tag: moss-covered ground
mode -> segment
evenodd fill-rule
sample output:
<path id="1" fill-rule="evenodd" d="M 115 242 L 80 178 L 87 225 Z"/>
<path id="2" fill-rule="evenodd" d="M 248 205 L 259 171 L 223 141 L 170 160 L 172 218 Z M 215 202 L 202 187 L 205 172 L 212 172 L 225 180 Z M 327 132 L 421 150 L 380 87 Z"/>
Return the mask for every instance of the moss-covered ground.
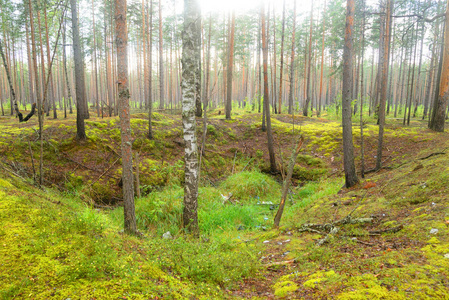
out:
<path id="1" fill-rule="evenodd" d="M 449 299 L 449 219 L 448 196 L 449 172 L 448 135 L 433 133 L 425 128 L 425 122 L 413 121 L 410 127 L 400 127 L 400 120 L 387 119 L 383 161 L 386 168 L 368 174 L 355 188 L 343 189 L 341 124 L 327 117 L 319 119 L 287 115 L 273 116 L 276 157 L 279 169 L 285 170 L 295 136 L 301 131 L 306 140 L 295 166 L 293 183 L 280 229 L 272 230 L 272 222 L 280 196 L 282 176 L 268 174 L 266 135 L 261 129 L 260 114 L 241 109 L 236 111 L 232 121 L 225 121 L 218 110 L 210 112 L 198 201 L 201 238 L 197 240 L 185 236 L 181 228 L 183 165 L 182 127 L 179 116 L 158 112 L 153 119 L 154 140 L 147 139 L 148 121 L 144 113 L 133 114 L 134 151 L 139 153 L 139 167 L 142 197 L 136 200 L 137 224 L 144 237 L 130 237 L 122 234 L 120 135 L 117 118 L 90 118 L 86 123 L 88 141 L 80 143 L 75 140 L 75 118 L 46 120 L 44 132 L 44 187 L 36 188 L 32 179 L 38 175 L 39 148 L 36 117 L 24 124 L 10 117 L 0 117 L 0 299 L 214 299 L 237 298 L 272 299 Z M 369 218 L 370 222 L 341 225 L 340 230 L 321 246 L 316 245 L 324 234 L 298 231 L 304 223 L 323 224 L 342 219 L 352 212 L 352 218 Z M 364 127 L 367 169 L 374 168 L 377 132 L 374 120 L 370 119 Z M 356 164 L 360 168 L 360 127 L 354 124 Z M 169 231 L 172 239 L 161 238 Z M 203 131 L 198 120 L 199 135 Z"/>

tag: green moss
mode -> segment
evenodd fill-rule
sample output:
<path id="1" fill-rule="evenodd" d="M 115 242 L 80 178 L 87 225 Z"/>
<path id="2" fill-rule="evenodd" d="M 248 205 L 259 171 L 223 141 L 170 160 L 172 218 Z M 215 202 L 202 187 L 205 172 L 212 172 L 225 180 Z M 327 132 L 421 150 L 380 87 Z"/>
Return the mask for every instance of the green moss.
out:
<path id="1" fill-rule="evenodd" d="M 274 295 L 278 297 L 283 298 L 287 296 L 291 293 L 297 290 L 298 290 L 299 287 L 295 282 L 291 281 L 283 281 L 276 283 L 273 287 L 275 291 L 274 290 Z"/>
<path id="2" fill-rule="evenodd" d="M 310 288 L 314 288 L 321 283 L 330 280 L 335 280 L 339 278 L 339 275 L 336 274 L 334 270 L 329 270 L 331 271 L 323 272 L 319 271 L 309 276 L 309 280 L 305 281 L 303 284 L 304 287 Z"/>

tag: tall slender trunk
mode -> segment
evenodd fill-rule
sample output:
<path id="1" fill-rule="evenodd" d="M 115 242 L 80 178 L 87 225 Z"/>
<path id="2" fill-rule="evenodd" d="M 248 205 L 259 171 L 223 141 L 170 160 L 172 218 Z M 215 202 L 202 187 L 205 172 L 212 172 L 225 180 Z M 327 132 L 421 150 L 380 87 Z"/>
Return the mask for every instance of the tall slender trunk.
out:
<path id="1" fill-rule="evenodd" d="M 226 118 L 227 120 L 231 119 L 232 101 L 232 83 L 233 71 L 234 49 L 234 41 L 235 19 L 235 11 L 233 11 L 232 14 L 232 19 L 230 25 L 229 43 L 228 58 L 227 81 L 226 105 Z"/>
<path id="2" fill-rule="evenodd" d="M 132 152 L 132 139 L 130 121 L 130 111 L 129 102 L 130 94 L 128 86 L 128 59 L 127 46 L 128 42 L 127 19 L 126 15 L 127 7 L 126 0 L 115 0 L 116 45 L 117 53 L 117 81 L 119 97 L 119 104 L 121 140 L 122 168 L 123 191 L 124 207 L 124 229 L 127 234 L 137 234 L 134 200 L 134 184 L 133 175 Z"/>
<path id="3" fill-rule="evenodd" d="M 441 55 L 438 80 L 439 84 L 436 90 L 434 104 L 430 121 L 429 128 L 434 131 L 440 132 L 444 132 L 445 118 L 448 98 L 449 96 L 448 89 L 449 91 L 449 1 L 446 7 L 445 17 L 444 34 L 444 42 L 441 47 Z"/>
<path id="4" fill-rule="evenodd" d="M 270 162 L 270 169 L 272 173 L 276 173 L 276 167 L 274 151 L 272 131 L 271 124 L 270 110 L 269 105 L 268 80 L 268 53 L 267 38 L 265 20 L 264 6 L 262 4 L 261 9 L 261 15 L 262 37 L 263 59 L 264 85 L 264 103 L 266 115 L 267 131 L 267 140 Z"/>
<path id="5" fill-rule="evenodd" d="M 43 185 L 43 131 L 43 116 L 44 118 L 43 112 L 42 101 L 39 82 L 37 62 L 37 55 L 34 26 L 33 11 L 31 3 L 32 0 L 28 0 L 28 4 L 30 20 L 30 30 L 32 45 L 32 52 L 33 66 L 35 74 L 34 78 L 36 87 L 36 98 L 38 109 L 39 136 L 40 142 L 40 153 L 39 174 L 39 185 Z"/>
<path id="6" fill-rule="evenodd" d="M 433 79 L 434 69 L 436 68 L 435 64 L 436 58 L 436 46 L 437 42 L 439 25 L 436 25 L 436 28 L 433 39 L 432 50 L 431 59 L 429 67 L 428 74 L 426 90 L 424 98 L 424 105 L 423 120 L 427 117 L 428 109 L 430 100 L 432 83 L 434 81 Z"/>
<path id="7" fill-rule="evenodd" d="M 66 29 L 64 24 L 63 37 L 63 45 L 62 49 L 63 51 L 63 60 L 64 76 L 66 84 L 67 90 L 67 95 L 69 107 L 69 114 L 71 114 L 73 113 L 72 108 L 72 99 L 71 90 L 69 82 L 69 77 L 67 68 L 66 49 L 65 50 L 66 44 Z"/>
<path id="8" fill-rule="evenodd" d="M 280 71 L 279 92 L 279 104 L 278 113 L 281 114 L 282 110 L 282 100 L 283 82 L 283 78 L 284 58 L 284 47 L 285 27 L 285 16 L 286 4 L 285 6 L 286 1 L 284 0 L 283 0 L 283 4 L 282 23 L 281 44 L 280 61 Z"/>
<path id="9" fill-rule="evenodd" d="M 346 22 L 345 31 L 345 40 L 343 56 L 343 77 L 342 100 L 342 115 L 343 137 L 344 171 L 345 169 L 345 184 L 347 188 L 354 186 L 358 181 L 355 168 L 353 146 L 351 111 L 352 76 L 353 31 L 354 13 L 355 7 L 354 0 L 347 0 Z"/>
<path id="10" fill-rule="evenodd" d="M 303 114 L 304 116 L 308 116 L 308 107 L 311 100 L 310 79 L 311 70 L 312 66 L 312 40 L 313 20 L 313 0 L 311 2 L 310 21 L 309 32 L 309 36 L 308 63 L 307 77 L 306 90 L 306 98 L 305 105 L 303 110 Z"/>
<path id="11" fill-rule="evenodd" d="M 378 144 L 376 164 L 376 170 L 380 170 L 382 166 L 383 135 L 384 131 L 385 119 L 385 107 L 387 99 L 387 86 L 388 82 L 389 60 L 390 49 L 389 49 L 391 37 L 391 28 L 393 0 L 387 0 L 386 7 L 386 14 L 384 31 L 382 44 L 384 48 L 383 50 L 381 79 L 380 86 L 380 95 L 379 118 L 379 129 Z"/>
<path id="12" fill-rule="evenodd" d="M 92 20 L 93 30 L 93 50 L 94 70 L 95 90 L 96 108 L 98 118 L 100 115 L 100 106 L 98 88 L 98 79 L 97 58 L 97 49 L 96 38 L 95 23 L 94 4 L 94 0 L 92 0 L 92 14 L 93 22 Z"/>
<path id="13" fill-rule="evenodd" d="M 360 136 L 361 142 L 360 140 L 361 160 L 361 177 L 364 178 L 365 176 L 365 169 L 364 140 L 363 125 L 364 127 L 363 118 L 364 93 L 364 62 L 365 40 L 365 17 L 366 19 L 365 10 L 365 0 L 362 0 L 362 16 L 361 49 L 361 70 L 360 91 L 360 95 L 361 93 L 360 100 Z"/>
<path id="14" fill-rule="evenodd" d="M 152 119 L 153 100 L 152 95 L 153 90 L 152 87 L 152 50 L 153 22 L 153 1 L 150 0 L 150 6 L 149 17 L 150 19 L 148 25 L 149 29 L 148 46 L 148 63 L 150 67 L 149 73 L 148 82 L 146 82 L 146 85 L 148 85 L 148 99 L 149 115 L 148 113 L 149 119 L 149 123 L 148 138 L 153 140 Z"/>
<path id="15" fill-rule="evenodd" d="M 84 123 L 85 116 L 84 111 L 85 93 L 84 72 L 84 68 L 81 45 L 80 40 L 78 20 L 78 14 L 76 4 L 76 0 L 70 0 L 72 13 L 72 24 L 73 42 L 73 46 L 75 65 L 75 77 L 76 85 L 75 83 L 76 97 L 77 119 L 76 123 L 77 125 L 77 133 L 76 138 L 81 141 L 86 140 L 85 126 Z"/>
<path id="16" fill-rule="evenodd" d="M 293 114 L 294 96 L 294 71 L 295 51 L 295 43 L 296 23 L 296 1 L 294 1 L 293 17 L 292 38 L 291 56 L 290 63 L 290 86 L 289 95 L 288 108 L 288 112 L 289 114 Z"/>
<path id="17" fill-rule="evenodd" d="M 160 88 L 160 99 L 159 108 L 164 110 L 165 104 L 164 81 L 164 73 L 163 52 L 163 45 L 162 24 L 162 16 L 161 1 L 163 0 L 159 0 L 158 4 L 159 6 L 159 58 L 159 68 Z"/>
<path id="18" fill-rule="evenodd" d="M 195 108 L 195 104 L 198 92 L 196 82 L 201 79 L 196 77 L 198 74 L 197 69 L 201 67 L 196 55 L 201 46 L 198 42 L 201 42 L 201 19 L 199 6 L 197 0 L 184 0 L 184 27 L 182 33 L 182 99 L 182 114 L 183 130 L 185 145 L 185 176 L 183 218 L 183 226 L 192 234 L 198 238 L 199 234 L 197 208 L 198 204 L 197 200 L 198 196 L 198 178 L 199 174 L 198 163 L 198 155 L 196 131 Z"/>
<path id="19" fill-rule="evenodd" d="M 326 0 L 324 2 L 323 22 L 322 37 L 322 41 L 321 60 L 321 66 L 320 83 L 319 100 L 317 112 L 317 117 L 319 117 L 321 113 L 322 101 L 323 81 L 324 61 L 324 52 L 325 32 L 325 28 L 326 21 L 325 23 L 326 18 L 325 13 L 326 15 Z"/>

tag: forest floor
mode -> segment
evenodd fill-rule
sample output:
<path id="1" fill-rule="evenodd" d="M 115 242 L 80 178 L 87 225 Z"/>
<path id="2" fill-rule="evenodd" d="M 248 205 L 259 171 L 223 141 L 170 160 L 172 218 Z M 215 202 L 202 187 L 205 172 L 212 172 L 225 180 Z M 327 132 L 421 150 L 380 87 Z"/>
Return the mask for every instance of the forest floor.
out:
<path id="1" fill-rule="evenodd" d="M 180 117 L 166 112 L 155 112 L 153 122 L 154 141 L 147 138 L 148 120 L 145 113 L 133 114 L 134 151 L 139 154 L 139 168 L 142 197 L 136 200 L 137 223 L 147 239 L 128 237 L 121 234 L 122 218 L 120 176 L 120 136 L 117 117 L 105 118 L 92 117 L 86 121 L 87 142 L 79 143 L 75 140 L 75 117 L 45 121 L 43 159 L 45 188 L 37 189 L 32 185 L 39 172 L 39 143 L 37 133 L 37 117 L 21 125 L 13 117 L 0 117 L 0 229 L 0 297 L 7 299 L 45 299 L 50 297 L 78 299 L 218 298 L 289 299 L 449 299 L 449 293 L 449 167 L 449 135 L 427 131 L 425 122 L 416 120 L 404 128 L 400 119 L 387 118 L 382 171 L 368 173 L 355 188 L 343 189 L 341 124 L 326 117 L 322 118 L 282 115 L 273 115 L 273 128 L 278 169 L 284 170 L 299 131 L 306 139 L 295 166 L 293 183 L 280 230 L 270 229 L 280 195 L 281 174 L 269 174 L 266 133 L 261 131 L 260 114 L 240 109 L 227 122 L 217 110 L 210 112 L 199 196 L 199 216 L 202 238 L 198 241 L 185 238 L 180 227 L 180 214 L 182 210 L 183 156 L 182 127 Z M 374 168 L 377 148 L 377 126 L 372 118 L 364 126 L 366 171 Z M 360 170 L 360 126 L 354 124 L 356 167 Z M 172 239 L 163 239 L 162 235 L 169 231 Z M 201 137 L 202 123 L 198 119 L 198 130 Z M 339 231 L 328 234 L 331 227 Z M 327 242 L 317 246 L 324 237 Z"/>

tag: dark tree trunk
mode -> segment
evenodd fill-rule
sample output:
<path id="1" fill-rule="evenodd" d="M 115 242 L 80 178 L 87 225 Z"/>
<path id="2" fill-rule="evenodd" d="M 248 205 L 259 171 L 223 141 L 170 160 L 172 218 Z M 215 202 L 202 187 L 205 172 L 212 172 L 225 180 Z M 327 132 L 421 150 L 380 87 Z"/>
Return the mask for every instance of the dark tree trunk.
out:
<path id="1" fill-rule="evenodd" d="M 269 95 L 268 90 L 268 51 L 266 31 L 265 20 L 264 6 L 262 4 L 261 9 L 261 15 L 262 37 L 263 59 L 264 85 L 264 105 L 266 114 L 267 132 L 267 140 L 269 153 L 270 163 L 270 169 L 272 173 L 276 173 L 276 167 L 274 151 L 272 131 L 271 124 Z"/>
<path id="2" fill-rule="evenodd" d="M 429 128 L 434 131 L 440 132 L 444 132 L 445 119 L 447 103 L 449 95 L 449 1 L 446 6 L 444 33 L 444 42 L 442 46 L 440 64 L 439 78 L 438 79 L 439 85 L 435 95 L 434 106 L 433 105 L 432 115 Z"/>
<path id="3" fill-rule="evenodd" d="M 77 125 L 77 139 L 81 141 L 86 140 L 86 137 L 84 119 L 85 85 L 84 80 L 84 66 L 80 40 L 78 20 L 78 16 L 76 4 L 76 0 L 70 0 L 71 5 L 72 17 L 73 48 L 74 53 L 75 67 L 75 87 L 76 97 L 77 119 L 76 123 Z"/>

